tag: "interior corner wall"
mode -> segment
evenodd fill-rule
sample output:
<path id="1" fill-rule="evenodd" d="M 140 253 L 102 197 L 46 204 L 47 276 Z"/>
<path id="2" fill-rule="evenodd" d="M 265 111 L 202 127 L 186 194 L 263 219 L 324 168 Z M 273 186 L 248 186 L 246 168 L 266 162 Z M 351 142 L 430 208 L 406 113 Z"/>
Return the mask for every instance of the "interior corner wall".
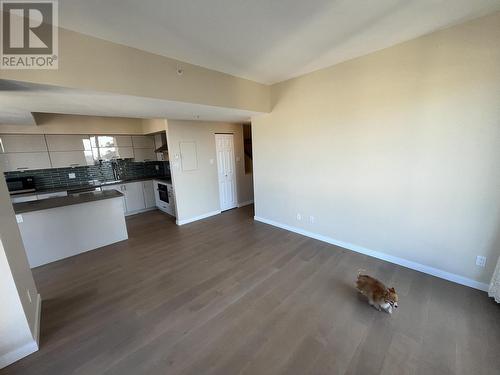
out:
<path id="1" fill-rule="evenodd" d="M 500 251 L 500 13 L 496 13 L 294 79 L 274 85 L 272 89 L 272 113 L 252 118 L 256 217 L 337 243 L 347 244 L 354 249 L 362 249 L 415 266 L 479 283 L 488 283 Z M 475 265 L 477 254 L 489 259 L 484 269 Z M 296 220 L 297 213 L 301 213 L 303 221 Z M 314 216 L 314 223 L 309 223 L 308 216 Z"/>
<path id="2" fill-rule="evenodd" d="M 195 121 L 184 121 L 168 120 L 168 127 L 167 136 L 172 178 L 176 197 L 177 219 L 179 223 L 185 222 L 211 214 L 220 212 L 220 205 L 215 138 L 215 133 L 234 133 L 235 157 L 240 159 L 236 163 L 236 168 L 238 203 L 242 204 L 253 201 L 253 174 L 245 174 L 243 132 L 242 124 Z M 188 171 L 182 171 L 182 161 L 179 143 L 184 141 L 192 141 L 196 142 L 197 162 L 197 169 Z"/>

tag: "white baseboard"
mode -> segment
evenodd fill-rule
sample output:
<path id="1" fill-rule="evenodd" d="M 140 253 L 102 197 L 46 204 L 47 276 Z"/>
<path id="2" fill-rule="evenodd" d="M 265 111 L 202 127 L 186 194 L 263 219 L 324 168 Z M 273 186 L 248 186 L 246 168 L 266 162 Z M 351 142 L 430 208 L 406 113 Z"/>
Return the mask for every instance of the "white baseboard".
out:
<path id="1" fill-rule="evenodd" d="M 36 314 L 35 320 L 34 331 L 34 338 L 38 346 L 39 346 L 40 332 L 41 312 L 41 305 L 42 301 L 41 296 L 38 292 L 36 302 L 36 310 L 35 314 Z"/>
<path id="2" fill-rule="evenodd" d="M 221 213 L 220 209 L 216 211 L 214 211 L 201 215 L 192 218 L 181 220 L 176 220 L 176 224 L 180 226 L 181 225 L 187 224 L 193 222 L 207 218 Z"/>
<path id="3" fill-rule="evenodd" d="M 253 204 L 254 202 L 254 200 L 250 200 L 246 201 L 243 202 L 239 203 L 238 204 L 238 208 L 241 207 L 242 207 Z"/>
<path id="4" fill-rule="evenodd" d="M 280 223 L 275 221 L 260 217 L 254 216 L 255 220 L 312 238 L 353 251 L 360 253 L 392 263 L 437 277 L 460 284 L 484 291 L 487 291 L 489 287 L 487 284 L 439 269 L 429 266 L 377 251 L 353 244 L 333 239 L 333 238 L 322 235 L 299 228 Z"/>
<path id="5" fill-rule="evenodd" d="M 1 356 L 0 357 L 0 369 L 1 369 L 27 356 L 37 351 L 38 347 L 37 343 L 33 340 L 28 343 L 20 347 Z"/>

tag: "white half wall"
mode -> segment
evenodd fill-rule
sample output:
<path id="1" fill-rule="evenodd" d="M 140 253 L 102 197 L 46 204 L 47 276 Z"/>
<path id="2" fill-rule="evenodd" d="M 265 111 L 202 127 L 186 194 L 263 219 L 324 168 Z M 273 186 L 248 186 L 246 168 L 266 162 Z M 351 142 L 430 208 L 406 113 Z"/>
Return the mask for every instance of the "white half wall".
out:
<path id="1" fill-rule="evenodd" d="M 122 197 L 114 198 L 42 210 L 25 213 L 17 215 L 20 221 L 19 227 L 29 263 L 32 268 L 72 256 L 117 242 L 129 239 L 123 209 Z"/>
<path id="2" fill-rule="evenodd" d="M 273 112 L 253 118 L 255 201 L 255 215 L 263 220 L 363 249 L 370 249 L 389 258 L 403 260 L 483 284 L 488 283 L 500 251 L 500 12 L 276 85 L 272 87 Z M 476 265 L 476 255 L 486 256 L 488 260 L 485 269 Z"/>

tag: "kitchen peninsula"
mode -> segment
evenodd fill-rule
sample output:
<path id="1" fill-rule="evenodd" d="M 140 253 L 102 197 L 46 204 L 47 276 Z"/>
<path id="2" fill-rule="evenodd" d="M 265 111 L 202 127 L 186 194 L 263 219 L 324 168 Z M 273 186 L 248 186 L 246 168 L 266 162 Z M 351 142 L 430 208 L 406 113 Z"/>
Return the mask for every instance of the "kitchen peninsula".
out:
<path id="1" fill-rule="evenodd" d="M 122 200 L 123 194 L 115 190 L 88 192 L 80 194 L 19 203 L 14 203 L 13 206 L 30 266 L 35 267 L 124 240 L 128 239 Z"/>

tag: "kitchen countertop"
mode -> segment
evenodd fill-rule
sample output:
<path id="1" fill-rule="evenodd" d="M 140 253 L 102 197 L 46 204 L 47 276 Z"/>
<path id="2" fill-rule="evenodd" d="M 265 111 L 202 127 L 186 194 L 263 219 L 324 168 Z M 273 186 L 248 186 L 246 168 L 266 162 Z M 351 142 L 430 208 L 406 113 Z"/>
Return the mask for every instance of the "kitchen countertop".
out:
<path id="1" fill-rule="evenodd" d="M 122 184 L 134 182 L 153 180 L 162 181 L 171 184 L 171 178 L 163 177 L 143 177 L 145 178 L 129 179 L 109 181 L 101 181 L 94 184 L 86 184 L 63 187 L 55 188 L 42 189 L 38 189 L 33 192 L 18 194 L 14 194 L 10 197 L 17 197 L 30 196 L 38 194 L 45 194 L 66 191 L 70 194 L 72 190 L 79 190 L 87 188 L 91 189 L 106 186 Z"/>
<path id="2" fill-rule="evenodd" d="M 42 210 L 79 204 L 102 200 L 115 198 L 124 196 L 123 194 L 115 190 L 109 190 L 105 191 L 99 191 L 82 193 L 75 195 L 70 195 L 62 197 L 58 197 L 39 200 L 26 202 L 14 203 L 13 206 L 15 214 L 19 214 Z"/>

